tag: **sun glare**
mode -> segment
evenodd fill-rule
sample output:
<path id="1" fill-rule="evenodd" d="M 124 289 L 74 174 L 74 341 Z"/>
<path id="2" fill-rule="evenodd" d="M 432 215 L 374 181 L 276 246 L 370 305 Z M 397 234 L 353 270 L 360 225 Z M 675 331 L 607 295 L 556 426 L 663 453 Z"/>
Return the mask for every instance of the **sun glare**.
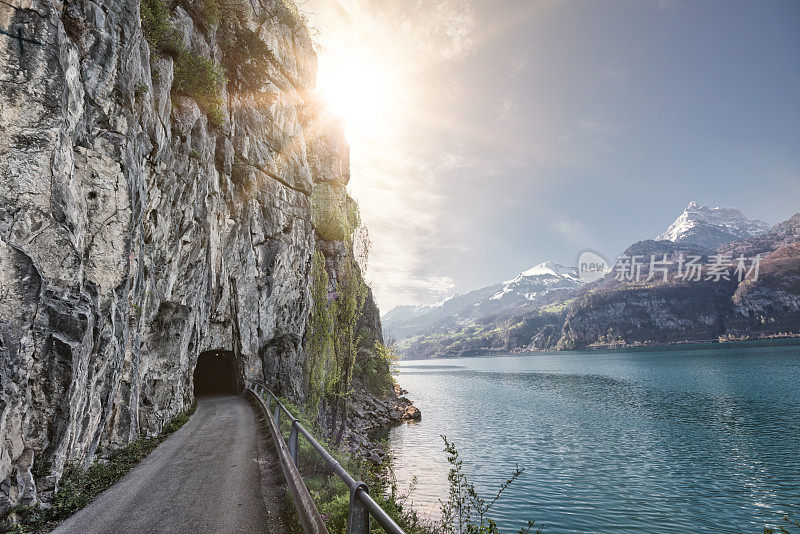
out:
<path id="1" fill-rule="evenodd" d="M 333 111 L 345 121 L 347 129 L 347 137 L 351 144 L 384 136 L 392 127 L 391 115 L 395 91 L 389 72 L 382 63 L 369 57 L 346 54 L 329 54 L 321 54 L 318 68 L 317 89 Z"/>

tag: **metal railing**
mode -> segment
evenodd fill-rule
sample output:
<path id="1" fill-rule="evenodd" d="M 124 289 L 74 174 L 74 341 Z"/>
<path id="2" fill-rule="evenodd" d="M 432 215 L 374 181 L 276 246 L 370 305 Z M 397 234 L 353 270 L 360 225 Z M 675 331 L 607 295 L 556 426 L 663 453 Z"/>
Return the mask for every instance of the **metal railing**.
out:
<path id="1" fill-rule="evenodd" d="M 306 533 L 324 533 L 328 532 L 299 472 L 297 464 L 298 442 L 300 434 L 306 439 L 329 467 L 350 490 L 350 500 L 347 527 L 347 534 L 368 534 L 370 530 L 370 516 L 389 534 L 406 534 L 369 494 L 368 487 L 364 482 L 355 480 L 284 406 L 280 401 L 268 388 L 257 385 L 256 389 L 248 388 L 249 392 L 257 399 L 264 411 L 293 500 Z M 289 440 L 287 445 L 280 430 L 281 413 L 285 414 L 290 424 Z M 271 406 L 274 399 L 276 407 Z"/>

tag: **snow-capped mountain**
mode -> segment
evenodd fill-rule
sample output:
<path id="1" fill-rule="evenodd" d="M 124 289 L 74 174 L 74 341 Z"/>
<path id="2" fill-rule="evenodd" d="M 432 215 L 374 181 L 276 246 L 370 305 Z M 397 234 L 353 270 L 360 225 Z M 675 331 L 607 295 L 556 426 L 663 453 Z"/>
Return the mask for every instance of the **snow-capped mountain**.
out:
<path id="1" fill-rule="evenodd" d="M 520 273 L 512 279 L 485 287 L 462 295 L 457 294 L 435 305 L 423 306 L 397 306 L 385 314 L 382 318 L 384 330 L 388 335 L 402 339 L 443 328 L 466 324 L 495 315 L 507 316 L 522 310 L 534 309 L 572 296 L 582 285 L 575 267 L 564 266 L 555 262 L 545 262 Z"/>
<path id="2" fill-rule="evenodd" d="M 747 219 L 740 210 L 732 208 L 702 206 L 695 202 L 691 202 L 685 210 L 667 230 L 666 232 L 658 236 L 655 240 L 665 240 L 680 243 L 692 243 L 707 248 L 712 249 L 729 242 L 761 235 L 769 231 L 771 227 L 768 223 L 758 220 Z"/>
<path id="3" fill-rule="evenodd" d="M 582 286 L 576 267 L 570 267 L 549 261 L 540 264 L 521 273 L 513 279 L 503 282 L 503 288 L 493 295 L 489 300 L 501 300 L 509 296 L 522 297 L 531 301 L 543 296 L 552 291 L 560 289 L 574 289 Z"/>

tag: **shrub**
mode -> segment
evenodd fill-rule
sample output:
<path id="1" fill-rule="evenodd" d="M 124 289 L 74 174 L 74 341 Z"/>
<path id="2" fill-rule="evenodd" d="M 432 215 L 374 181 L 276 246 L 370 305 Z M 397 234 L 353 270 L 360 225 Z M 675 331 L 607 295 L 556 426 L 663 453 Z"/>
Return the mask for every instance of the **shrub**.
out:
<path id="1" fill-rule="evenodd" d="M 253 31 L 236 21 L 231 20 L 223 22 L 220 29 L 220 41 L 223 51 L 223 65 L 226 71 L 241 89 L 248 91 L 255 91 L 265 84 L 269 71 L 270 65 L 277 62 L 276 58 L 265 42 Z"/>
<path id="2" fill-rule="evenodd" d="M 277 4 L 277 8 L 275 14 L 280 23 L 294 31 L 298 30 L 306 24 L 306 20 L 293 0 L 280 0 Z"/>
<path id="3" fill-rule="evenodd" d="M 357 479 L 366 482 L 370 489 L 370 494 L 387 513 L 409 534 L 434 534 L 435 530 L 421 523 L 416 513 L 404 504 L 410 493 L 399 493 L 392 476 L 384 476 L 384 472 L 365 462 L 359 460 L 344 450 L 333 447 L 324 437 L 318 426 L 312 422 L 314 415 L 309 415 L 284 399 L 280 399 L 284 405 L 333 457 L 347 471 Z M 349 504 L 349 490 L 332 471 L 325 462 L 307 441 L 301 437 L 298 441 L 298 468 L 308 489 L 330 532 L 336 534 L 346 532 Z M 301 533 L 299 519 L 287 492 L 287 505 L 284 509 L 294 532 Z M 284 438 L 288 440 L 289 430 L 288 418 L 281 417 L 281 432 Z M 372 520 L 372 532 L 382 532 L 377 522 Z"/>
<path id="4" fill-rule="evenodd" d="M 173 56 L 178 56 L 183 50 L 179 33 L 170 20 L 171 14 L 169 7 L 163 0 L 141 0 L 140 5 L 140 9 L 142 26 L 145 37 L 151 46 L 156 49 Z"/>
<path id="5" fill-rule="evenodd" d="M 332 182 L 326 182 L 315 185 L 311 195 L 312 213 L 312 222 L 322 238 L 327 241 L 344 241 L 350 238 L 354 229 L 361 222 L 356 202 L 347 194 L 344 185 Z"/>
<path id="6" fill-rule="evenodd" d="M 200 21 L 206 29 L 218 27 L 221 23 L 231 20 L 238 20 L 248 15 L 251 9 L 250 4 L 244 0 L 203 0 L 199 9 Z"/>
<path id="7" fill-rule="evenodd" d="M 210 59 L 193 54 L 183 45 L 180 33 L 170 20 L 171 14 L 167 3 L 162 0 L 140 0 L 140 8 L 143 32 L 150 45 L 155 49 L 174 57 L 174 70 L 173 91 L 194 98 L 208 116 L 212 125 L 219 127 L 225 122 L 224 108 L 225 104 L 222 92 L 227 81 L 222 66 Z M 216 0 L 219 7 L 223 1 L 235 4 L 236 0 Z"/>
<path id="8" fill-rule="evenodd" d="M 381 343 L 376 341 L 373 348 L 362 348 L 359 352 L 359 359 L 356 364 L 358 369 L 353 373 L 371 394 L 382 397 L 391 392 L 395 383 L 392 375 L 398 357 L 392 350 Z"/>
<path id="9" fill-rule="evenodd" d="M 197 56 L 184 51 L 175 61 L 173 90 L 179 93 L 194 98 L 203 110 L 207 113 L 212 124 L 219 127 L 225 122 L 224 110 L 225 102 L 222 94 L 222 90 L 227 81 L 222 67 L 215 62 L 205 57 Z"/>
<path id="10" fill-rule="evenodd" d="M 499 530 L 495 522 L 487 515 L 506 489 L 522 475 L 524 468 L 517 467 L 488 502 L 479 496 L 474 486 L 463 471 L 463 465 L 456 447 L 442 434 L 448 462 L 451 466 L 448 476 L 449 488 L 448 501 L 441 503 L 441 524 L 442 532 L 449 534 L 499 534 Z M 528 534 L 534 525 L 534 521 L 528 521 L 527 525 L 519 530 L 520 534 Z M 542 530 L 538 529 L 535 534 L 541 534 Z"/>

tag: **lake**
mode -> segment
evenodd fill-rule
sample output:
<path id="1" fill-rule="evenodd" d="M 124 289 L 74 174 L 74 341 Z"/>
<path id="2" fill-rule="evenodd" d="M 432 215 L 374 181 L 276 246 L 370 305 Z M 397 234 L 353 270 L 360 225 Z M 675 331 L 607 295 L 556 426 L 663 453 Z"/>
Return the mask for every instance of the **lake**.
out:
<path id="1" fill-rule="evenodd" d="M 743 344 L 731 347 L 710 346 L 668 350 L 571 352 L 400 362 L 398 380 L 423 414 L 422 422 L 400 425 L 388 434 L 396 476 L 402 491 L 416 475 L 418 483 L 409 500 L 419 510 L 436 515 L 439 498 L 446 498 L 448 468 L 441 435 L 456 443 L 468 473 L 483 496 L 487 496 L 519 465 L 526 471 L 495 505 L 492 514 L 503 532 L 517 532 L 529 518 L 544 526 L 546 533 L 600 532 L 647 532 L 670 533 L 702 532 L 761 533 L 765 524 L 778 525 L 785 513 L 800 515 L 800 345 L 762 346 Z"/>

